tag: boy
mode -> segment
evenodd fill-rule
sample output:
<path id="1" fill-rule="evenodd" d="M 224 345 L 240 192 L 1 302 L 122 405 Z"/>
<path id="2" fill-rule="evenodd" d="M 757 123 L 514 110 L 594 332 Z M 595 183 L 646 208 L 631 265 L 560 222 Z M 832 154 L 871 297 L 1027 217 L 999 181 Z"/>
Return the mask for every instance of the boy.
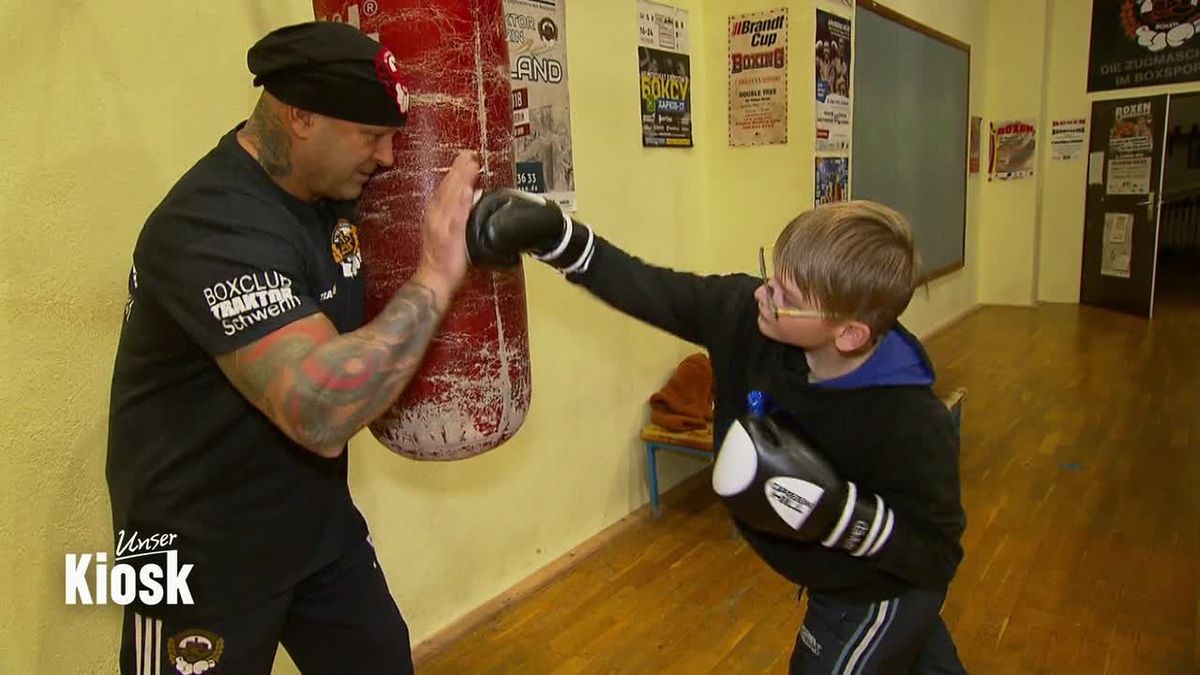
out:
<path id="1" fill-rule="evenodd" d="M 540 198 L 501 188 L 483 195 L 468 222 L 468 249 L 475 264 L 511 265 L 522 251 L 532 253 L 616 309 L 708 349 L 714 371 L 716 441 L 738 435 L 750 392 L 764 393 L 798 429 L 775 449 L 758 437 L 749 452 L 758 454 L 758 466 L 787 464 L 802 456 L 824 476 L 814 480 L 800 464 L 784 467 L 827 488 L 808 520 L 819 521 L 816 510 L 833 511 L 837 526 L 802 538 L 806 525 L 752 522 L 733 507 L 736 499 L 759 501 L 748 510 L 771 514 L 779 511 L 762 490 L 749 490 L 726 501 L 747 541 L 774 570 L 808 591 L 808 611 L 791 657 L 791 673 L 964 672 L 939 611 L 962 554 L 960 539 L 966 523 L 959 495 L 957 438 L 947 409 L 932 392 L 933 368 L 918 340 L 896 321 L 911 299 L 919 274 L 909 223 L 895 210 L 866 201 L 830 204 L 803 213 L 782 231 L 772 252 L 760 251 L 762 279 L 745 275 L 699 276 L 648 265 L 618 249 Z M 879 513 L 851 542 L 845 526 L 861 509 Z M 714 472 L 714 487 L 719 488 L 728 440 Z M 852 483 L 846 508 L 829 504 Z"/>

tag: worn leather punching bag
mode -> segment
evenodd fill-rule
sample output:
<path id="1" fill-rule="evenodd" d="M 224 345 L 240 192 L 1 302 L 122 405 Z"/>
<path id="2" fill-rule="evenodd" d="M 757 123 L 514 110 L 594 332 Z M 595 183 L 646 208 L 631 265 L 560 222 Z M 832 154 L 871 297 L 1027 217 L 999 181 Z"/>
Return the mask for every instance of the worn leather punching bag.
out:
<path id="1" fill-rule="evenodd" d="M 459 149 L 477 149 L 484 167 L 479 187 L 514 186 L 512 115 L 507 45 L 503 21 L 503 0 L 313 0 L 316 19 L 348 22 L 381 42 L 395 54 L 400 79 L 411 96 L 406 126 L 395 136 L 395 165 L 370 180 L 359 202 L 358 231 L 368 271 L 367 320 L 372 319 L 417 269 L 421 253 L 420 225 L 433 192 Z M 523 423 L 530 401 L 530 364 L 524 278 L 521 266 L 506 270 L 473 269 L 450 307 L 421 367 L 400 399 L 370 427 L 377 439 L 394 452 L 419 460 L 454 460 L 470 457 L 497 447 L 512 436 Z"/>

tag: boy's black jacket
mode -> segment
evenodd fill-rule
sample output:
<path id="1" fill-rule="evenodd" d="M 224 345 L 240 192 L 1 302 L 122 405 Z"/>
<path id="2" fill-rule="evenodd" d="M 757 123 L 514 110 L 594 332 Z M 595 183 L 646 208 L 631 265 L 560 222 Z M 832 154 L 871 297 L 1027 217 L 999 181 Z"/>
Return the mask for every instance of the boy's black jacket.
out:
<path id="1" fill-rule="evenodd" d="M 958 440 L 949 411 L 928 386 L 871 386 L 844 390 L 811 385 L 804 350 L 772 340 L 759 332 L 757 304 L 752 294 L 762 281 L 747 275 L 701 276 L 648 265 L 597 237 L 595 254 L 587 271 L 567 277 L 616 309 L 708 349 L 713 368 L 715 393 L 714 440 L 718 447 L 734 417 L 746 411 L 746 393 L 756 389 L 766 392 L 816 440 L 842 478 L 881 496 L 896 514 L 896 525 L 888 545 L 873 559 L 856 558 L 845 553 L 768 535 L 738 525 L 748 542 L 773 569 L 798 585 L 851 602 L 872 602 L 894 597 L 914 587 L 946 590 L 962 557 L 961 538 L 966 523 L 959 492 Z M 933 372 L 922 349 L 921 356 Z"/>

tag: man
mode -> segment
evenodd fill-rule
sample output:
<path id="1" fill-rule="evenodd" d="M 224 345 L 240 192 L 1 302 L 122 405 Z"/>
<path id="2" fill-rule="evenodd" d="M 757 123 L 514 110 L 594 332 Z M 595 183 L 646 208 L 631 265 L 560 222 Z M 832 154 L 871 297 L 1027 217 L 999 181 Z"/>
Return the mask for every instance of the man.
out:
<path id="1" fill-rule="evenodd" d="M 248 53 L 248 67 L 264 90 L 254 112 L 182 177 L 148 219 L 138 239 L 112 386 L 107 472 L 118 558 L 138 568 L 142 589 L 150 562 L 171 573 L 171 556 L 177 557 L 175 592 L 140 598 L 126 608 L 121 651 L 123 673 L 268 673 L 280 642 L 304 673 L 412 672 L 409 635 L 377 563 L 365 522 L 352 502 L 347 485 L 346 440 L 394 402 L 410 380 L 468 266 L 463 235 L 480 166 L 472 153 L 460 153 L 436 191 L 423 223 L 422 264 L 376 319 L 363 326 L 364 274 L 351 207 L 372 172 L 393 165 L 393 136 L 403 124 L 408 101 L 390 52 L 349 25 L 313 22 L 279 29 L 265 36 Z"/>

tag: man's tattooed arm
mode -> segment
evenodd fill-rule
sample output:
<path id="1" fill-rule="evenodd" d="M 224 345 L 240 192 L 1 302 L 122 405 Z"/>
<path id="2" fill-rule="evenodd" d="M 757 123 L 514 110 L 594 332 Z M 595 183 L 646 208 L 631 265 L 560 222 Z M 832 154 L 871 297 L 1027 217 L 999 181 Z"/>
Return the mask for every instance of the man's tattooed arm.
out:
<path id="1" fill-rule="evenodd" d="M 376 319 L 358 330 L 340 336 L 325 314 L 319 313 L 297 320 L 234 352 L 216 358 L 217 364 L 239 391 L 293 440 L 322 457 L 338 457 L 350 437 L 385 410 L 407 385 L 417 369 L 446 307 L 448 293 L 414 279 L 400 289 Z"/>

